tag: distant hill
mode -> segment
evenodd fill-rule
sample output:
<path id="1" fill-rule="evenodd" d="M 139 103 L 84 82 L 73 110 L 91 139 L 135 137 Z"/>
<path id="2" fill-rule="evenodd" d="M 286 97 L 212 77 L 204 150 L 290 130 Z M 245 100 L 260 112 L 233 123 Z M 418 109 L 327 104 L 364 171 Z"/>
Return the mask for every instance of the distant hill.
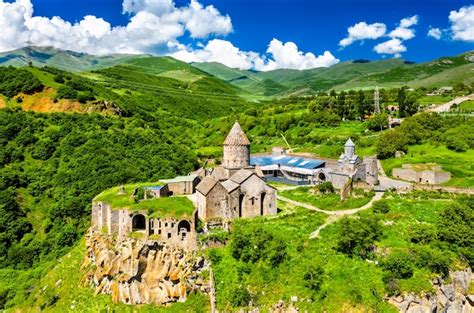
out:
<path id="1" fill-rule="evenodd" d="M 376 85 L 380 87 L 396 87 L 404 85 L 415 87 L 436 87 L 446 85 L 453 85 L 460 82 L 469 84 L 474 81 L 474 52 L 468 52 L 458 56 L 441 58 L 437 60 L 419 64 L 399 59 L 372 61 L 362 59 L 340 63 L 330 67 L 305 70 L 280 69 L 266 72 L 260 72 L 232 69 L 217 63 L 194 63 L 193 66 L 222 79 L 247 91 L 268 96 L 281 96 L 293 94 L 309 94 L 332 89 L 341 90 L 365 88 L 371 88 Z"/>
<path id="2" fill-rule="evenodd" d="M 67 71 L 74 72 L 88 71 L 88 70 L 108 67 L 122 63 L 128 60 L 144 56 L 118 54 L 114 54 L 106 56 L 95 56 L 83 53 L 61 50 L 50 47 L 27 47 L 8 52 L 0 53 L 0 65 L 6 66 L 10 65 L 19 67 L 20 66 L 27 66 L 31 62 L 36 66 L 46 65 L 62 69 Z"/>
<path id="3" fill-rule="evenodd" d="M 146 74 L 163 78 L 161 81 L 153 82 L 165 88 L 176 88 L 164 78 L 172 79 L 184 84 L 191 90 L 196 89 L 201 93 L 219 93 L 219 96 L 230 94 L 234 96 L 238 95 L 251 100 L 267 97 L 314 94 L 321 91 L 357 89 L 379 87 L 397 87 L 405 85 L 413 87 L 436 87 L 461 83 L 469 84 L 474 82 L 474 52 L 467 52 L 458 56 L 446 57 L 424 63 L 417 64 L 399 59 L 393 59 L 373 61 L 362 59 L 340 63 L 330 67 L 304 70 L 281 69 L 265 72 L 235 69 L 216 62 L 190 64 L 167 57 L 160 57 L 145 55 L 120 55 L 96 56 L 51 48 L 28 47 L 0 54 L 0 65 L 26 66 L 31 62 L 36 66 L 47 65 L 71 72 L 87 72 L 93 70 L 112 68 L 130 74 L 127 79 L 133 78 L 133 73 Z"/>

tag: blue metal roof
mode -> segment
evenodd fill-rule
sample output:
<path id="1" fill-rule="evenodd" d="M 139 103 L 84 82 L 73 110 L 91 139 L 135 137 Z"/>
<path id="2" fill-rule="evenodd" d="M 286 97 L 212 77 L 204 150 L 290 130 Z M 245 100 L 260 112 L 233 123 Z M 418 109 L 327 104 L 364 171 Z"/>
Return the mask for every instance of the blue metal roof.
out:
<path id="1" fill-rule="evenodd" d="M 160 190 L 163 186 L 158 185 L 156 186 L 150 186 L 144 187 L 144 189 L 151 190 Z"/>
<path id="2" fill-rule="evenodd" d="M 280 165 L 308 169 L 314 169 L 325 166 L 325 162 L 321 160 L 294 156 L 286 155 L 276 156 L 266 155 L 251 157 L 250 160 L 251 165 L 267 166 L 270 165 Z"/>

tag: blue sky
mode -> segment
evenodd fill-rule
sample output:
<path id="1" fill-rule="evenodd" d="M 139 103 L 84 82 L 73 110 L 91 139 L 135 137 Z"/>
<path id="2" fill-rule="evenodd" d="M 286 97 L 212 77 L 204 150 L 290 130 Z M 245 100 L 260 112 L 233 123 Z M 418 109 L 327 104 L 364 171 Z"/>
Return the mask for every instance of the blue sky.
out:
<path id="1" fill-rule="evenodd" d="M 112 39 L 106 37 L 122 38 L 112 31 L 114 27 L 127 26 L 132 18 L 142 11 L 150 12 L 163 19 L 162 9 L 156 9 L 156 2 L 170 2 L 171 0 L 87 0 L 66 1 L 54 0 L 32 0 L 33 11 L 32 16 L 51 18 L 58 15 L 65 22 L 80 23 L 86 15 L 92 15 L 110 24 L 109 34 L 107 27 L 93 38 L 85 38 L 84 46 L 76 49 L 90 53 L 105 54 L 109 52 L 150 52 L 170 54 L 186 61 L 219 61 L 230 66 L 245 68 L 252 67 L 264 70 L 284 67 L 297 68 L 306 68 L 329 65 L 344 61 L 362 58 L 373 60 L 397 56 L 410 61 L 421 62 L 448 55 L 453 55 L 474 49 L 474 2 L 458 0 L 409 1 L 367 0 L 358 1 L 340 0 L 311 1 L 295 0 L 199 0 L 200 8 L 194 8 L 191 13 L 184 10 L 189 6 L 189 1 L 176 0 L 169 12 L 180 12 L 183 16 L 176 25 L 167 24 L 169 31 L 149 42 L 141 37 L 136 45 L 129 43 L 139 37 L 137 33 L 124 35 L 122 50 L 110 47 Z M 362 22 L 369 27 L 379 23 L 386 29 L 382 35 L 377 35 L 375 39 L 355 37 L 349 45 L 343 46 L 339 42 L 348 36 L 348 28 Z M 29 29 L 28 34 L 23 34 L 33 43 L 50 44 L 59 48 L 74 48 L 74 44 L 65 42 L 59 36 L 64 35 L 58 31 L 57 39 L 47 35 L 40 36 Z M 416 16 L 407 28 L 413 35 L 402 38 L 389 34 L 400 25 L 402 19 Z M 194 15 L 198 24 L 210 24 L 206 29 L 186 24 Z M 374 46 L 391 40 L 386 46 L 380 48 L 379 54 L 374 50 Z M 430 28 L 436 28 L 439 36 L 426 36 Z M 29 0 L 3 1 L 4 5 Z M 145 19 L 140 25 L 148 25 L 155 22 Z M 131 6 L 124 15 L 125 1 Z M 456 11 L 456 19 L 449 17 L 452 11 Z M 211 4 L 218 13 L 207 9 Z M 156 34 L 156 30 L 149 28 L 150 34 Z M 318 59 L 326 50 L 330 53 Z M 8 47 L 10 43 L 3 43 L 4 50 Z M 285 45 L 292 41 L 296 46 Z M 94 27 L 95 20 L 88 23 Z M 309 52 L 315 56 L 304 56 Z M 161 24 L 156 29 L 164 29 Z M 271 45 L 272 38 L 277 40 Z M 258 57 L 249 52 L 256 52 Z M 468 9 L 461 12 L 461 8 Z"/>

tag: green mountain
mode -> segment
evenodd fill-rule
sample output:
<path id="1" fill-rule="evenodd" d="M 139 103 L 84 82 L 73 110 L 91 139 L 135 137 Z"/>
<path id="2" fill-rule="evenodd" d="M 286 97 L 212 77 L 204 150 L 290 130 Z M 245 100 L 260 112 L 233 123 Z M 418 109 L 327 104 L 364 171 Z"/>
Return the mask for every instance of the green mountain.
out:
<path id="1" fill-rule="evenodd" d="M 95 56 L 83 53 L 61 50 L 50 47 L 26 47 L 20 49 L 8 52 L 0 53 L 0 65 L 6 66 L 10 65 L 15 66 L 27 66 L 31 61 L 34 66 L 42 66 L 47 65 L 62 69 L 67 71 L 78 72 L 107 67 L 115 65 L 137 57 L 143 57 L 143 56 L 119 54 L 114 54 L 106 56 Z"/>
<path id="2" fill-rule="evenodd" d="M 358 60 L 340 63 L 330 67 L 305 70 L 280 69 L 266 72 L 260 72 L 232 69 L 217 63 L 194 63 L 193 66 L 250 92 L 267 96 L 281 96 L 293 94 L 313 94 L 320 91 L 326 91 L 332 89 L 341 90 L 366 88 L 371 88 L 376 85 L 382 87 L 397 87 L 405 85 L 416 87 L 435 87 L 460 83 L 469 83 L 473 82 L 472 73 L 474 59 L 472 51 L 458 56 L 441 58 L 430 62 L 417 64 L 399 59 L 382 60 L 378 61 Z"/>
<path id="3" fill-rule="evenodd" d="M 399 59 L 380 60 L 376 61 L 357 60 L 340 63 L 330 67 L 304 70 L 281 69 L 265 72 L 235 69 L 216 62 L 188 64 L 169 57 L 156 57 L 144 55 L 122 55 L 96 56 L 51 48 L 29 47 L 0 54 L 0 65 L 27 66 L 30 62 L 36 66 L 51 66 L 70 72 L 83 72 L 119 66 L 120 71 L 134 73 L 144 74 L 173 79 L 185 84 L 191 84 L 201 92 L 207 91 L 233 95 L 238 94 L 247 98 L 313 94 L 331 89 L 342 90 L 379 87 L 397 87 L 405 85 L 413 87 L 436 87 L 461 83 L 469 84 L 473 82 L 472 74 L 474 63 L 473 51 L 458 56 L 441 58 L 433 61 L 417 64 Z M 167 80 L 163 80 L 164 88 L 168 88 Z M 206 84 L 210 89 L 206 90 Z"/>

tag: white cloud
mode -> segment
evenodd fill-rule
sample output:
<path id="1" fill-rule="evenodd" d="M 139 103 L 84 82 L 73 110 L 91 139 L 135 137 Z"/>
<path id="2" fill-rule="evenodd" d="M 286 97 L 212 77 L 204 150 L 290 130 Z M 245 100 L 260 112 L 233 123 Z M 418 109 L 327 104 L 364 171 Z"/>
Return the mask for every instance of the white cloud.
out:
<path id="1" fill-rule="evenodd" d="M 11 3 L 0 0 L 0 28 L 2 32 L 0 38 L 0 52 L 7 51 L 23 47 L 29 44 L 41 46 L 48 46 L 93 54 L 124 53 L 140 53 L 151 52 L 154 48 L 174 46 L 178 44 L 178 38 L 182 36 L 188 31 L 192 38 L 204 38 L 210 35 L 226 35 L 232 31 L 232 24 L 229 16 L 223 16 L 213 5 L 205 7 L 195 0 L 191 0 L 189 6 L 177 7 L 171 0 L 123 0 L 123 11 L 131 15 L 128 25 L 113 27 L 104 19 L 93 16 L 87 16 L 77 23 L 71 23 L 58 17 L 49 18 L 38 16 L 33 16 L 33 6 L 30 0 L 17 0 Z"/>
<path id="2" fill-rule="evenodd" d="M 452 38 L 461 41 L 474 42 L 474 5 L 469 5 L 471 6 L 466 6 L 459 9 L 459 11 L 451 11 L 449 17 L 451 24 Z"/>
<path id="3" fill-rule="evenodd" d="M 437 40 L 440 40 L 442 35 L 442 31 L 438 28 L 431 28 L 430 26 L 429 32 L 428 30 L 427 36 L 431 37 Z"/>
<path id="4" fill-rule="evenodd" d="M 339 63 L 339 60 L 334 57 L 329 51 L 325 51 L 322 55 L 316 56 L 312 53 L 305 53 L 299 50 L 295 43 L 291 42 L 284 43 L 274 38 L 270 43 L 267 50 L 267 55 L 259 55 L 258 53 L 250 51 L 242 51 L 227 40 L 213 39 L 207 45 L 200 49 L 194 50 L 181 46 L 179 51 L 175 52 L 172 56 L 183 61 L 190 62 L 219 62 L 229 67 L 243 69 L 255 69 L 263 71 L 267 71 L 281 68 L 296 69 L 300 70 L 321 67 L 327 67 Z"/>
<path id="5" fill-rule="evenodd" d="M 395 38 L 378 44 L 374 47 L 374 51 L 375 51 L 380 54 L 390 54 L 394 56 L 395 57 L 401 57 L 401 53 L 406 51 L 407 50 L 405 46 L 403 44 L 401 40 Z"/>
<path id="6" fill-rule="evenodd" d="M 381 37 L 385 35 L 386 31 L 386 25 L 382 23 L 378 23 L 368 24 L 365 22 L 360 22 L 348 28 L 348 36 L 340 41 L 339 44 L 340 46 L 345 47 L 350 45 L 356 41 L 360 40 L 371 39 L 376 39 Z"/>
<path id="7" fill-rule="evenodd" d="M 310 52 L 305 53 L 299 50 L 296 44 L 292 42 L 288 42 L 284 43 L 276 39 L 273 39 L 268 46 L 267 53 L 271 54 L 272 58 L 261 70 L 271 70 L 280 68 L 297 69 L 299 70 L 322 67 L 327 67 L 338 63 L 339 61 L 329 51 L 325 51 L 322 55 L 316 56 Z"/>
<path id="8" fill-rule="evenodd" d="M 419 16 L 415 15 L 414 16 L 402 19 L 400 22 L 399 26 L 389 33 L 389 37 L 393 38 L 397 38 L 403 40 L 407 40 L 411 39 L 415 37 L 415 32 L 414 30 L 410 28 L 418 23 L 418 17 Z"/>
<path id="9" fill-rule="evenodd" d="M 218 62 L 232 68 L 249 69 L 256 67 L 257 65 L 261 66 L 260 57 L 256 52 L 245 52 L 234 46 L 231 42 L 219 39 L 212 39 L 202 49 L 194 50 L 181 46 L 182 49 L 170 55 L 185 62 Z"/>

